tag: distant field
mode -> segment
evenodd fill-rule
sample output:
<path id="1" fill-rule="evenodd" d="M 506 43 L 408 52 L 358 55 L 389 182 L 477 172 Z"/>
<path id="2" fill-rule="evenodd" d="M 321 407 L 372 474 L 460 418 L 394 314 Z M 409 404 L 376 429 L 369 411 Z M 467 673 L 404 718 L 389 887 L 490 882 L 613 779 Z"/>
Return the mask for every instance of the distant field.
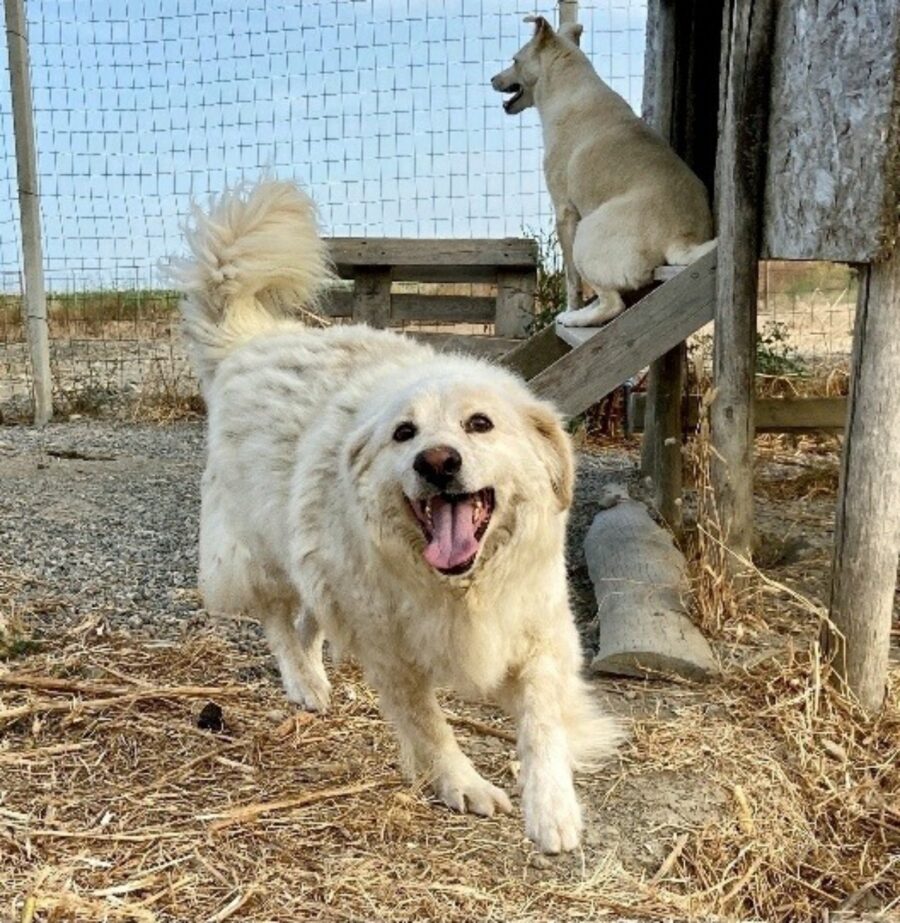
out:
<path id="1" fill-rule="evenodd" d="M 57 402 L 71 409 L 83 406 L 86 412 L 95 404 L 127 403 L 161 394 L 165 396 L 194 394 L 196 390 L 178 335 L 178 292 L 165 289 L 134 289 L 51 293 L 48 298 L 53 375 Z M 845 365 L 851 349 L 856 286 L 855 274 L 848 267 L 835 264 L 771 262 L 764 264 L 760 276 L 759 323 L 765 358 L 789 372 L 802 362 L 818 368 Z M 8 407 L 27 403 L 30 393 L 30 375 L 20 296 L 0 295 L 0 408 L 9 416 L 16 416 Z M 490 334 L 492 325 L 430 325 L 427 329 L 462 335 Z M 423 286 L 431 294 L 460 294 L 460 285 L 433 285 Z M 490 295 L 490 286 L 466 286 L 474 294 Z M 709 330 L 696 339 L 708 343 Z M 398 284 L 397 291 L 409 291 L 409 285 Z M 558 269 L 549 267 L 546 276 L 554 276 Z"/>

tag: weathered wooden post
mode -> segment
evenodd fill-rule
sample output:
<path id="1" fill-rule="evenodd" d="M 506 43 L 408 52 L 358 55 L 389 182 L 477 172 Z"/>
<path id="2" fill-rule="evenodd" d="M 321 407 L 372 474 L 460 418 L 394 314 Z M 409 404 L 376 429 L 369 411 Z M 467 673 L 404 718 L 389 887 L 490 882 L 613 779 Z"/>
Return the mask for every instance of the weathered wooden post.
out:
<path id="1" fill-rule="evenodd" d="M 40 426 L 52 418 L 52 386 L 49 355 L 49 341 L 38 192 L 35 137 L 24 0 L 4 0 L 15 140 L 24 272 L 24 309 L 31 360 L 34 404 L 34 422 Z"/>
<path id="2" fill-rule="evenodd" d="M 772 32 L 774 12 L 773 0 L 726 0 L 723 21 L 720 98 L 720 126 L 716 178 L 716 218 L 719 252 L 713 364 L 715 396 L 711 406 L 712 478 L 722 539 L 731 554 L 726 557 L 727 569 L 734 579 L 746 571 L 741 559 L 750 561 L 753 544 L 753 485 L 755 360 L 756 356 L 758 271 L 762 231 L 762 202 L 765 161 Z"/>
<path id="3" fill-rule="evenodd" d="M 719 4 L 693 0 L 651 0 L 648 7 L 643 104 L 643 116 L 673 147 L 701 179 L 711 187 L 715 159 L 718 73 L 721 15 Z M 681 529 L 683 472 L 683 393 L 687 370 L 687 347 L 682 342 L 650 365 L 645 418 L 645 433 L 642 445 L 642 473 L 652 481 L 656 510 L 677 535 Z"/>
<path id="4" fill-rule="evenodd" d="M 683 485 L 681 403 L 686 357 L 683 343 L 653 362 L 649 369 L 641 461 L 641 472 L 652 484 L 655 506 L 662 518 L 676 534 L 680 533 L 682 522 L 681 502 Z M 671 143 L 676 96 L 675 78 L 676 62 L 676 12 L 673 0 L 651 0 L 648 6 L 642 110 L 644 119 Z"/>
<path id="5" fill-rule="evenodd" d="M 861 269 L 855 327 L 850 406 L 847 422 L 836 521 L 830 608 L 831 625 L 825 628 L 823 642 L 838 676 L 868 711 L 880 709 L 884 698 L 900 540 L 900 401 L 896 392 L 900 377 L 900 247 L 888 260 Z"/>
<path id="6" fill-rule="evenodd" d="M 558 0 L 559 14 L 559 24 L 569 23 L 573 23 L 577 21 L 578 11 L 578 0 Z"/>

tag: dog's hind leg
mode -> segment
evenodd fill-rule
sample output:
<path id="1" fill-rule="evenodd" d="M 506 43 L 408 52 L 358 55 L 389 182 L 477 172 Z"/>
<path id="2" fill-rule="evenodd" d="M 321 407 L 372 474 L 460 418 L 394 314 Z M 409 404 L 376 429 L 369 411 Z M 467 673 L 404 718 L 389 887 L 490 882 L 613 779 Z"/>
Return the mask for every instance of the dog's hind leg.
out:
<path id="1" fill-rule="evenodd" d="M 407 664 L 394 663 L 380 675 L 369 677 L 379 693 L 381 709 L 396 729 L 405 761 L 414 775 L 425 775 L 436 796 L 445 804 L 454 810 L 492 817 L 495 812 L 509 813 L 513 808 L 505 792 L 484 779 L 461 749 L 437 702 L 432 684 L 415 668 Z"/>
<path id="2" fill-rule="evenodd" d="M 582 307 L 583 301 L 582 280 L 575 266 L 573 258 L 573 247 L 579 219 L 577 211 L 570 205 L 565 205 L 558 211 L 556 225 L 558 238 L 563 258 L 566 286 L 567 308 L 570 313 L 576 311 Z"/>
<path id="3" fill-rule="evenodd" d="M 294 600 L 280 600 L 269 604 L 260 616 L 268 642 L 277 662 L 285 691 L 289 700 L 310 711 L 321 712 L 327 709 L 330 699 L 330 685 L 325 672 L 322 653 L 324 638 L 315 616 L 301 607 L 299 611 Z"/>
<path id="4" fill-rule="evenodd" d="M 625 305 L 620 293 L 640 288 L 652 281 L 653 269 L 663 261 L 663 255 L 647 243 L 649 235 L 641 221 L 652 221 L 652 214 L 647 214 L 641 203 L 623 197 L 608 201 L 579 222 L 573 245 L 573 261 L 579 274 L 597 292 L 597 298 L 579 311 L 567 311 L 558 318 L 565 326 L 598 326 L 611 320 L 624 310 Z"/>

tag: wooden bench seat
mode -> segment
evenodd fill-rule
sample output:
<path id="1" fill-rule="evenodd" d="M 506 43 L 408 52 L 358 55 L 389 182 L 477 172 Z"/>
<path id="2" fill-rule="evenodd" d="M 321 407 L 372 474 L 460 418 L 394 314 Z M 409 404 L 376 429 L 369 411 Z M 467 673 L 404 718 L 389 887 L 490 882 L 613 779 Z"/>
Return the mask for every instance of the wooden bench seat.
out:
<path id="1" fill-rule="evenodd" d="M 430 324 L 493 324 L 495 337 L 463 337 L 446 330 L 442 336 L 456 348 L 469 345 L 478 351 L 499 354 L 527 335 L 533 318 L 538 259 L 537 242 L 520 238 L 492 239 L 330 238 L 328 242 L 338 275 L 354 285 L 333 290 L 325 300 L 323 312 L 330 317 L 347 317 L 377 327 L 402 326 L 412 321 Z M 402 292 L 392 290 L 395 283 L 471 283 L 495 286 L 495 295 Z"/>

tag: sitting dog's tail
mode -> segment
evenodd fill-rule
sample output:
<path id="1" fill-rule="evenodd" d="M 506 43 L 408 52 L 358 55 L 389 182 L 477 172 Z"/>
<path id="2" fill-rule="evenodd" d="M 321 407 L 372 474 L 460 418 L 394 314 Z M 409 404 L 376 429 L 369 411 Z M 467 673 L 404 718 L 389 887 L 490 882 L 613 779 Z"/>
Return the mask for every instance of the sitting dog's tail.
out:
<path id="1" fill-rule="evenodd" d="M 713 239 L 699 244 L 693 244 L 682 241 L 670 245 L 664 255 L 666 264 L 676 266 L 687 266 L 699 259 L 714 248 L 717 244 L 717 239 Z"/>
<path id="2" fill-rule="evenodd" d="M 248 190 L 240 188 L 224 192 L 207 213 L 194 206 L 193 225 L 185 232 L 192 258 L 170 261 L 167 274 L 185 295 L 181 305 L 185 332 L 196 373 L 204 385 L 211 379 L 219 362 L 234 346 L 278 325 L 289 313 L 311 308 L 324 285 L 332 278 L 327 249 L 319 234 L 315 206 L 309 197 L 291 182 L 266 181 Z"/>

